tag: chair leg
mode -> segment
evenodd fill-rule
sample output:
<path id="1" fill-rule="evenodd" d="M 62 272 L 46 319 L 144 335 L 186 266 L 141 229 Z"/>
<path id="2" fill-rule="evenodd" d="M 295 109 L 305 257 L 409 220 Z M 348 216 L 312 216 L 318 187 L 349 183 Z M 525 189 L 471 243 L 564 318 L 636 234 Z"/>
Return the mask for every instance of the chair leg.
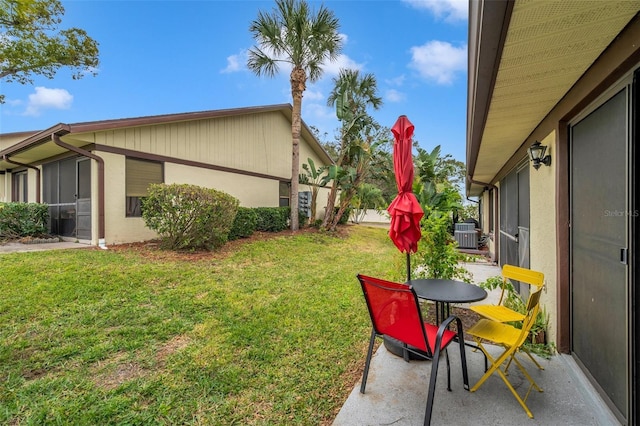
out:
<path id="1" fill-rule="evenodd" d="M 441 351 L 439 346 L 441 342 L 437 341 L 436 349 L 433 355 L 432 362 L 431 372 L 428 391 L 427 403 L 424 422 L 424 426 L 429 426 L 431 422 L 432 412 L 435 390 L 438 368 L 439 359 Z"/>
<path id="2" fill-rule="evenodd" d="M 364 394 L 365 392 L 366 384 L 371 360 L 376 336 L 375 329 L 372 329 L 372 331 L 369 346 L 366 360 L 363 375 L 360 392 Z"/>
<path id="3" fill-rule="evenodd" d="M 461 325 L 459 325 L 459 333 L 458 337 L 460 348 L 460 352 L 462 368 L 463 380 L 465 390 L 469 391 L 470 387 L 469 386 L 469 382 L 467 365 L 466 358 L 466 349 L 465 351 L 466 344 L 464 338 L 463 330 Z M 485 371 L 486 367 L 487 360 L 485 355 Z"/>
<path id="4" fill-rule="evenodd" d="M 445 354 L 447 370 L 447 390 L 451 392 L 451 386 L 450 384 L 451 380 L 450 361 L 447 349 L 444 350 Z"/>
<path id="5" fill-rule="evenodd" d="M 491 366 L 480 379 L 469 391 L 474 392 L 495 372 L 501 377 L 503 381 L 525 411 L 529 418 L 533 418 L 533 414 L 529 409 L 525 402 L 533 386 L 541 392 L 542 391 L 524 369 L 515 357 L 512 358 L 523 372 L 531 384 L 524 399 L 522 399 L 509 381 L 507 377 L 500 367 L 512 354 L 509 349 L 506 349 L 499 357 L 494 359 L 482 345 L 478 340 L 478 346 L 491 362 Z"/>
<path id="6" fill-rule="evenodd" d="M 544 370 L 544 367 L 539 364 L 534 358 L 530 352 L 527 348 L 523 348 L 523 350 L 537 367 L 538 369 L 543 370 Z"/>

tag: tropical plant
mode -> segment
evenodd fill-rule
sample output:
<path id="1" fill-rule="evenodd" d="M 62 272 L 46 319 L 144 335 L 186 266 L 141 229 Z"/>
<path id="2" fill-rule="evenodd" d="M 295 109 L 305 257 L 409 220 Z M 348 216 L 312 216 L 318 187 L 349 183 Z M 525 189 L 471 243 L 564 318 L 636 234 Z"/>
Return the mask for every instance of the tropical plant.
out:
<path id="1" fill-rule="evenodd" d="M 327 181 L 324 177 L 326 168 L 325 165 L 317 169 L 314 162 L 311 158 L 308 158 L 308 162 L 302 165 L 304 173 L 299 175 L 299 183 L 302 184 L 308 185 L 311 193 L 311 215 L 309 219 L 309 223 L 315 223 L 317 212 L 317 197 L 319 192 L 319 188 L 327 185 Z"/>
<path id="2" fill-rule="evenodd" d="M 352 198 L 351 203 L 352 210 L 351 211 L 353 222 L 358 223 L 363 219 L 368 209 L 380 210 L 385 207 L 386 202 L 382 195 L 382 191 L 372 184 L 364 183 L 358 188 L 354 197 Z"/>
<path id="3" fill-rule="evenodd" d="M 77 80 L 87 74 L 95 75 L 99 64 L 98 55 L 98 43 L 88 36 L 84 30 L 76 28 L 57 30 L 65 11 L 59 0 L 0 0 L 0 78 L 8 82 L 14 81 L 23 84 L 31 84 L 35 75 L 41 75 L 52 79 L 60 67 L 68 67 L 76 70 L 72 77 Z M 0 103 L 4 103 L 4 95 L 0 94 Z"/>
<path id="4" fill-rule="evenodd" d="M 338 31 L 339 23 L 333 12 L 322 6 L 313 14 L 306 0 L 276 0 L 276 6 L 271 13 L 259 12 L 257 19 L 250 24 L 250 31 L 257 44 L 248 51 L 248 68 L 258 76 L 265 75 L 272 77 L 278 72 L 280 63 L 289 64 L 292 68 L 290 75 L 291 93 L 293 99 L 292 122 L 292 174 L 290 203 L 291 209 L 291 230 L 299 229 L 298 206 L 298 198 L 299 148 L 301 128 L 301 110 L 303 93 L 306 89 L 307 80 L 314 82 L 320 78 L 323 71 L 322 67 L 328 61 L 335 61 L 342 48 L 342 39 Z"/>
<path id="5" fill-rule="evenodd" d="M 335 105 L 336 115 L 341 123 L 341 136 L 339 157 L 335 165 L 329 166 L 328 175 L 332 182 L 331 189 L 328 197 L 326 212 L 322 227 L 328 230 L 333 230 L 340 221 L 341 217 L 348 207 L 358 188 L 363 182 L 378 145 L 385 139 L 380 136 L 380 126 L 367 113 L 367 107 L 379 108 L 382 104 L 381 98 L 377 96 L 377 83 L 375 78 L 371 73 L 361 76 L 358 70 L 341 69 L 338 77 L 334 79 L 334 88 L 328 98 L 328 105 Z M 342 191 L 338 210 L 334 210 L 338 190 Z"/>
<path id="6" fill-rule="evenodd" d="M 459 178 L 456 166 L 448 155 L 444 157 L 441 156 L 441 149 L 439 145 L 430 152 L 418 147 L 417 150 L 418 154 L 415 159 L 415 163 L 416 177 L 414 181 L 413 190 L 425 213 L 425 217 L 429 217 L 433 213 L 440 215 L 452 216 L 452 214 L 456 214 L 458 210 L 462 209 L 462 196 L 459 188 L 456 183 Z"/>

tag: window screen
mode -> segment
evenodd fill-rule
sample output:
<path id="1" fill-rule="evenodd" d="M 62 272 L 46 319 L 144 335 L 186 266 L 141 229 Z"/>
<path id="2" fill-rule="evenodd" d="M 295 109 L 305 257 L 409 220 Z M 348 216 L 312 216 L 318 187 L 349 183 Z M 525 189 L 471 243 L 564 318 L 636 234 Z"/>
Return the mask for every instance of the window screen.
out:
<path id="1" fill-rule="evenodd" d="M 282 207 L 286 207 L 290 205 L 290 183 L 285 181 L 281 181 L 279 184 L 279 206 Z"/>
<path id="2" fill-rule="evenodd" d="M 150 184 L 163 183 L 163 167 L 162 163 L 126 158 L 126 216 L 131 217 L 141 217 L 141 198 L 148 196 L 148 188 Z"/>

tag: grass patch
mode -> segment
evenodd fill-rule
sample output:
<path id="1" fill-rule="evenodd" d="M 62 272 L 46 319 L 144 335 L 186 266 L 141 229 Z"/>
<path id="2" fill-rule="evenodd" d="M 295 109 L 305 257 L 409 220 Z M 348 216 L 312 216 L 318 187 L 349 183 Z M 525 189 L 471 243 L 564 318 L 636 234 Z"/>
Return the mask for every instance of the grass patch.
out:
<path id="1" fill-rule="evenodd" d="M 360 272 L 398 280 L 403 259 L 390 241 L 384 229 L 351 226 L 345 238 L 310 232 L 278 235 L 267 239 L 239 243 L 224 254 L 165 257 L 152 249 L 68 250 L 0 255 L 0 293 L 0 424 L 330 424 L 360 376 L 370 332 L 368 313 L 355 275 Z"/>

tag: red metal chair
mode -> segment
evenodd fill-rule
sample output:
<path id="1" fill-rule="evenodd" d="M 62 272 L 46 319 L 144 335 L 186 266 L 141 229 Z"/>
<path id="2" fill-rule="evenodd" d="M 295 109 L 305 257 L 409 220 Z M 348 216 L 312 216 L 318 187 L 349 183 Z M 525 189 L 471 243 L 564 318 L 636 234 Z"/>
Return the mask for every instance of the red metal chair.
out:
<path id="1" fill-rule="evenodd" d="M 391 282 L 358 274 L 373 326 L 363 376 L 360 392 L 364 394 L 374 345 L 376 337 L 388 336 L 401 342 L 405 350 L 420 357 L 432 360 L 432 364 L 428 392 L 424 424 L 429 426 L 431 419 L 440 352 L 445 351 L 447 367 L 447 390 L 451 391 L 450 382 L 450 365 L 447 347 L 457 336 L 460 347 L 464 388 L 469 391 L 469 385 L 466 361 L 464 339 L 461 320 L 453 314 L 438 326 L 423 321 L 418 298 L 413 288 L 405 284 Z M 448 329 L 449 324 L 455 320 L 457 327 L 457 333 Z"/>

